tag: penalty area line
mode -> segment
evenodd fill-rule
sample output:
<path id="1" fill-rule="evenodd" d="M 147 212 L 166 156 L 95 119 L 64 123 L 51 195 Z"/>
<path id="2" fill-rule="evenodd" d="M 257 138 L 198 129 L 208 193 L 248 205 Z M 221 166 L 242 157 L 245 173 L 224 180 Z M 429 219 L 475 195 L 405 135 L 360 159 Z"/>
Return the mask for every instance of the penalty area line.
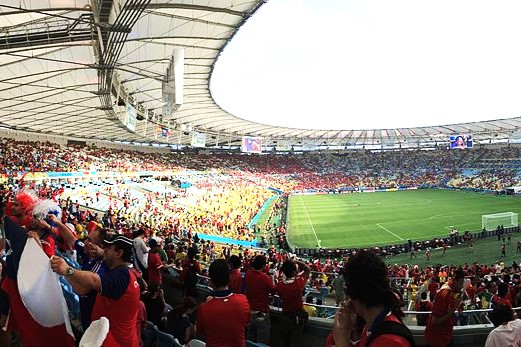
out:
<path id="1" fill-rule="evenodd" d="M 376 223 L 377 226 L 386 231 L 392 235 L 396 237 L 401 240 L 405 240 L 404 239 L 392 232 L 378 223 Z"/>

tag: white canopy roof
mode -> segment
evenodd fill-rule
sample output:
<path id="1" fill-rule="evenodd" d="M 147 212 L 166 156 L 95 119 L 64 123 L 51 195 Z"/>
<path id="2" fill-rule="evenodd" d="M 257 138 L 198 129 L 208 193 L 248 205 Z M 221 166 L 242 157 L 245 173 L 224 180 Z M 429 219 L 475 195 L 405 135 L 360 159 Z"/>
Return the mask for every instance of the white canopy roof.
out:
<path id="1" fill-rule="evenodd" d="M 0 9 L 0 127 L 73 137 L 136 142 L 164 142 L 190 145 L 190 130 L 207 133 L 207 146 L 222 144 L 239 144 L 243 135 L 262 136 L 266 145 L 275 145 L 280 141 L 288 141 L 292 144 L 311 142 L 317 145 L 390 144 L 394 143 L 447 142 L 447 134 L 472 134 L 476 142 L 487 143 L 496 140 L 505 140 L 521 134 L 521 117 L 481 122 L 411 128 L 352 130 L 319 130 L 277 127 L 244 120 L 223 110 L 213 99 L 209 86 L 213 68 L 221 52 L 240 27 L 265 1 L 203 0 L 128 0 L 24 0 L 1 0 Z M 174 48 L 184 48 L 184 102 L 169 120 L 160 116 L 164 105 L 162 98 L 162 82 Z M 125 127 L 126 110 L 123 102 L 132 104 L 146 120 L 137 121 L 134 132 Z"/>

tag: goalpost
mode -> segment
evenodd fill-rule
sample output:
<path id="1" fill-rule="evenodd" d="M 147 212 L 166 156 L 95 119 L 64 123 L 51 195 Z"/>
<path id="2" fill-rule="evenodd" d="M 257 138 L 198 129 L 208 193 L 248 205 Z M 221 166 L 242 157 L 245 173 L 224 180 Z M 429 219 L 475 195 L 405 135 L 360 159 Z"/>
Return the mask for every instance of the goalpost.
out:
<path id="1" fill-rule="evenodd" d="M 503 225 L 505 227 L 509 227 L 518 226 L 518 214 L 513 212 L 502 212 L 504 213 L 499 213 L 486 215 L 482 215 L 482 228 L 488 231 L 496 229 L 499 225 Z"/>

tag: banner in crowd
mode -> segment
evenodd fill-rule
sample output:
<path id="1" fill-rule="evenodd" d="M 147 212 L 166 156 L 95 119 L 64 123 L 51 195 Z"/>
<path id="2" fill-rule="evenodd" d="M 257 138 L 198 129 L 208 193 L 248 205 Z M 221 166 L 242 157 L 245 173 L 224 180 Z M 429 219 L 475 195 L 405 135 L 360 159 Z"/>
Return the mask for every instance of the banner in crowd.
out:
<path id="1" fill-rule="evenodd" d="M 258 137 L 244 136 L 242 140 L 242 144 L 241 149 L 242 152 L 251 153 L 262 153 L 262 137 Z"/>
<path id="2" fill-rule="evenodd" d="M 191 145 L 194 147 L 206 147 L 206 134 L 204 133 L 197 132 L 193 131 L 192 133 L 191 140 Z"/>
<path id="3" fill-rule="evenodd" d="M 135 132 L 136 117 L 137 113 L 136 110 L 131 104 L 127 103 L 126 106 L 126 115 L 125 119 L 124 124 L 130 131 Z"/>
<path id="4" fill-rule="evenodd" d="M 509 143 L 521 143 L 521 131 L 519 130 L 515 131 L 513 131 L 509 136 Z"/>
<path id="5" fill-rule="evenodd" d="M 317 146 L 315 142 L 311 141 L 303 141 L 302 144 L 301 149 L 304 151 L 312 151 L 317 149 Z"/>
<path id="6" fill-rule="evenodd" d="M 291 151 L 292 148 L 291 141 L 287 140 L 280 140 L 277 142 L 276 149 L 279 151 Z"/>

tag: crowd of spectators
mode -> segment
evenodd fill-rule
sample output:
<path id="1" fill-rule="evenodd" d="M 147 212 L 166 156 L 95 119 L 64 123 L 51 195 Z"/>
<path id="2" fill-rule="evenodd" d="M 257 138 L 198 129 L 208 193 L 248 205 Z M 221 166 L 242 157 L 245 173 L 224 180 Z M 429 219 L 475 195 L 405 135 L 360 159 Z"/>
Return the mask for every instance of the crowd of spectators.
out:
<path id="1" fill-rule="evenodd" d="M 69 227 L 77 240 L 88 240 L 94 230 L 109 230 L 132 239 L 141 237 L 145 247 L 142 253 L 154 268 L 149 270 L 146 264 L 135 264 L 147 275 L 148 289 L 142 288 L 142 299 L 146 314 L 157 326 L 184 341 L 194 336 L 196 304 L 190 297 L 195 295 L 186 287 L 183 303 L 166 302 L 161 287 L 163 273 L 171 267 L 190 279 L 186 269 L 193 267 L 197 275 L 210 275 L 199 279 L 201 285 L 218 279 L 220 291 L 227 291 L 228 280 L 221 277 L 211 279 L 210 264 L 220 259 L 228 260 L 235 272 L 245 274 L 253 268 L 265 274 L 274 286 L 268 290 L 273 295 L 277 284 L 284 291 L 280 276 L 286 271 L 286 278 L 296 277 L 294 266 L 285 265 L 293 256 L 285 251 L 284 198 L 275 202 L 270 218 L 262 227 L 249 228 L 249 223 L 273 193 L 265 188 L 274 188 L 283 192 L 311 190 L 341 191 L 414 186 L 443 186 L 500 191 L 509 186 L 520 185 L 520 148 L 477 149 L 462 151 L 443 150 L 427 151 L 416 150 L 375 152 L 357 151 L 347 153 L 249 155 L 224 153 L 207 155 L 164 153 L 149 153 L 93 147 L 63 146 L 47 142 L 28 142 L 0 139 L 0 173 L 8 183 L 1 188 L 1 206 L 22 185 L 35 190 L 40 197 L 55 200 L 63 210 L 60 223 Z M 495 303 L 512 307 L 521 305 L 519 266 L 465 264 L 463 268 L 466 278 L 464 308 L 488 308 Z M 165 191 L 145 190 L 147 182 L 137 178 L 127 180 L 117 179 L 92 189 L 71 180 L 64 184 L 24 181 L 27 172 L 71 172 L 75 171 L 118 172 L 179 172 L 178 176 L 168 177 L 189 180 L 192 186 L 189 194 L 178 187 Z M 318 304 L 331 292 L 335 292 L 337 306 L 342 300 L 338 289 L 344 262 L 355 253 L 342 250 L 316 250 L 312 253 L 298 253 L 308 259 L 299 266 L 307 272 L 297 292 L 305 288 L 320 297 L 311 301 Z M 423 269 L 416 266 L 396 265 L 388 268 L 390 275 L 395 278 L 396 290 L 409 297 L 412 302 L 421 302 L 422 292 L 428 292 L 424 301 L 433 301 L 438 287 L 452 277 L 456 267 L 440 265 Z M 253 241 L 257 232 L 263 232 L 264 250 L 200 240 L 198 234 L 217 235 L 236 240 Z M 394 253 L 397 247 L 406 251 L 438 247 L 463 241 L 455 237 L 426 242 L 380 249 L 375 251 Z M 289 308 L 282 303 L 283 311 L 289 313 L 284 327 L 293 343 L 294 322 L 302 305 L 302 297 Z M 59 232 L 55 235 L 58 252 L 75 260 L 73 249 Z M 103 201 L 108 202 L 105 213 L 90 208 Z M 267 260 L 260 268 L 252 263 L 259 255 Z M 329 316 L 331 311 L 317 309 L 313 314 Z M 252 316 L 246 320 L 253 321 L 259 317 Z M 187 174 L 190 169 L 198 173 Z"/>
<path id="2" fill-rule="evenodd" d="M 292 188 L 297 190 L 377 187 L 395 187 L 417 185 L 442 185 L 450 183 L 454 186 L 498 190 L 513 185 L 519 184 L 519 171 L 521 167 L 521 147 L 505 147 L 492 149 L 480 148 L 469 150 L 449 150 L 445 149 L 429 150 L 371 151 L 362 150 L 343 153 L 246 155 L 229 153 L 205 154 L 147 153 L 136 151 L 107 149 L 91 146 L 62 146 L 48 142 L 34 142 L 0 139 L 0 174 L 6 174 L 11 177 L 21 176 L 28 172 L 55 172 L 88 171 L 134 172 L 151 171 L 159 172 L 188 170 L 226 172 L 236 175 L 249 175 L 256 174 L 263 177 L 283 177 L 292 182 Z"/>

